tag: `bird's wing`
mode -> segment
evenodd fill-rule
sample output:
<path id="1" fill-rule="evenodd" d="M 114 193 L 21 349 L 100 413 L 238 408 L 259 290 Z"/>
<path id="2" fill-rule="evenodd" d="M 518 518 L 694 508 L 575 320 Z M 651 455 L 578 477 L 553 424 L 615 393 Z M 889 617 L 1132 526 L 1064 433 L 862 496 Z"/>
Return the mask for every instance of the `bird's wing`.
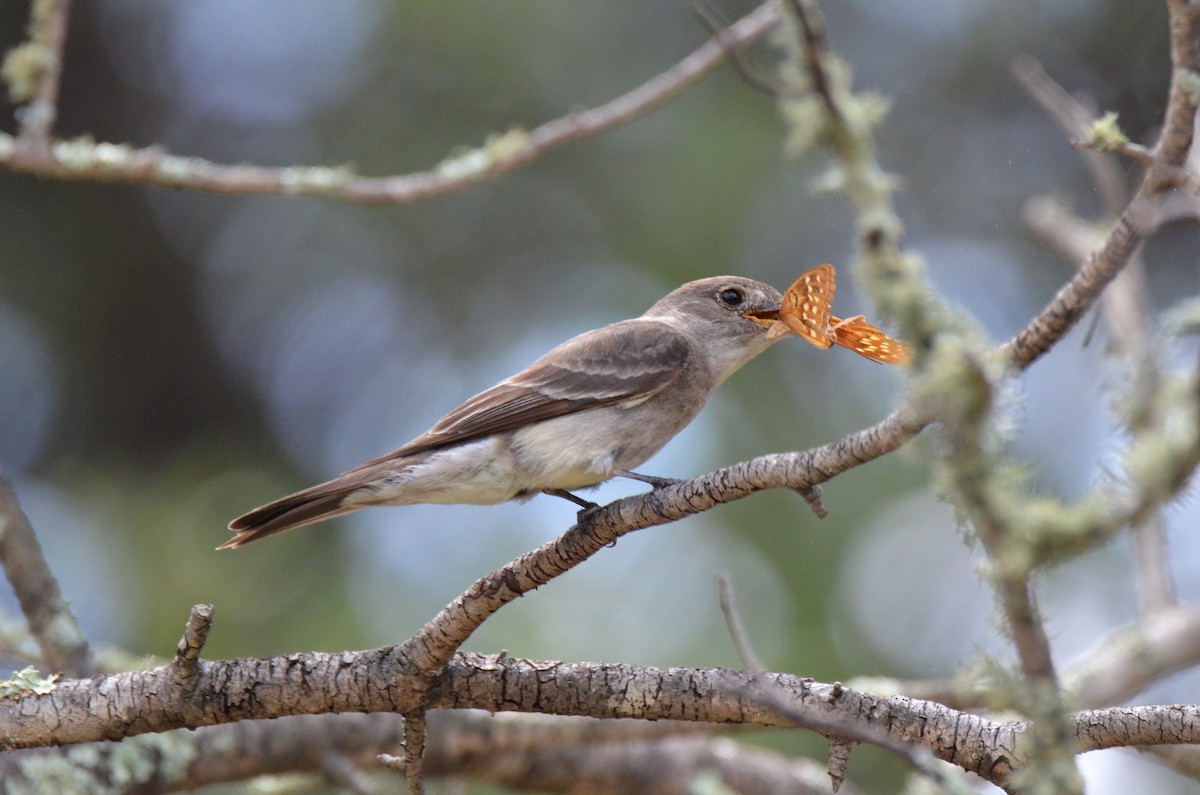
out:
<path id="1" fill-rule="evenodd" d="M 666 388 L 681 375 L 690 354 L 689 341 L 666 323 L 650 319 L 633 319 L 573 338 L 514 376 L 472 398 L 443 417 L 429 431 L 395 451 L 359 465 L 332 480 L 264 505 L 232 521 L 229 528 L 238 534 L 220 548 L 238 547 L 272 534 L 355 510 L 359 506 L 343 507 L 344 497 L 362 487 L 373 470 L 385 469 L 394 459 L 519 428 L 535 422 L 616 403 L 646 399 Z"/>
<path id="2" fill-rule="evenodd" d="M 622 322 L 584 334 L 567 341 L 519 373 L 473 397 L 441 418 L 430 430 L 395 451 L 357 466 L 357 471 L 392 459 L 520 428 L 532 423 L 617 403 L 648 398 L 666 388 L 681 375 L 690 354 L 689 342 L 670 326 L 660 321 L 640 318 Z"/>

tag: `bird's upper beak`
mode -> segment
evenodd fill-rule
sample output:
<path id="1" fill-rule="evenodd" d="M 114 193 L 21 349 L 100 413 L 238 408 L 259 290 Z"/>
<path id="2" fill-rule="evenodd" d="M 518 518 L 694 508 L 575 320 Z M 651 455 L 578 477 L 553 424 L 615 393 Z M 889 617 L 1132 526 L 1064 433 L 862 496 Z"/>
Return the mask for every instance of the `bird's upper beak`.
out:
<path id="1" fill-rule="evenodd" d="M 754 321 L 764 326 L 769 327 L 773 325 L 778 319 L 780 307 L 777 303 L 776 305 L 753 310 L 742 314 L 743 317 Z"/>

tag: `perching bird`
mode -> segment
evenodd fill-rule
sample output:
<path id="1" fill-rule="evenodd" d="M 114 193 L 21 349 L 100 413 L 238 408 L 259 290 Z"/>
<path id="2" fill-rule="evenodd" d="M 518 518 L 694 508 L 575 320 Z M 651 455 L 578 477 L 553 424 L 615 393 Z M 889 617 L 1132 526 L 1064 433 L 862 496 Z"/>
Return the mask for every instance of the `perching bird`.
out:
<path id="1" fill-rule="evenodd" d="M 563 343 L 514 376 L 473 397 L 441 418 L 430 430 L 395 451 L 359 465 L 329 481 L 266 504 L 230 522 L 229 529 L 237 534 L 219 548 L 235 548 L 270 535 L 371 506 L 422 503 L 494 504 L 543 492 L 592 506 L 569 491 L 591 486 L 620 475 L 656 484 L 661 481 L 632 473 L 693 419 L 719 384 L 780 337 L 767 334 L 778 313 L 781 294 L 771 286 L 746 278 L 724 276 L 689 282 L 666 296 L 639 317 L 586 332 Z"/>

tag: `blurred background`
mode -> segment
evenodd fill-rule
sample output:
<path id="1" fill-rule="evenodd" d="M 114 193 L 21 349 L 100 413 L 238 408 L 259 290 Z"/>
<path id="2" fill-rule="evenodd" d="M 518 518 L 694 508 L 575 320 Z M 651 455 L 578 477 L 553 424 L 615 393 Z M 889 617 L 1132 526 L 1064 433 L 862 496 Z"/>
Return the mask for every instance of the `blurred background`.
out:
<path id="1" fill-rule="evenodd" d="M 380 508 L 218 555 L 232 516 L 403 444 L 459 403 L 573 334 L 639 313 L 682 281 L 731 272 L 784 286 L 821 261 L 842 266 L 835 312 L 871 314 L 850 277 L 854 221 L 843 199 L 810 192 L 824 157 L 784 158 L 784 129 L 772 103 L 724 68 L 667 106 L 621 130 L 558 150 L 526 169 L 470 190 L 410 207 L 358 207 L 310 199 L 230 197 L 139 187 L 51 182 L 0 172 L 0 470 L 12 480 L 90 640 L 143 654 L 170 655 L 192 603 L 215 602 L 217 624 L 205 653 L 214 657 L 371 647 L 402 641 L 482 574 L 566 530 L 576 509 L 546 496 L 518 506 Z M 213 159 L 266 165 L 347 164 L 370 176 L 421 170 L 516 124 L 527 128 L 628 91 L 702 45 L 707 35 L 681 0 L 622 4 L 448 2 L 433 4 L 314 0 L 105 0 L 74 4 L 57 131 Z M 830 517 L 818 522 L 795 493 L 766 493 L 669 526 L 639 532 L 491 619 L 466 648 L 528 657 L 692 666 L 738 665 L 713 595 L 718 573 L 731 576 L 750 637 L 769 668 L 842 681 L 858 675 L 941 676 L 985 653 L 1009 659 L 971 550 L 921 464 L 920 444 L 846 474 L 824 488 Z M 1101 207 L 1076 153 L 1010 76 L 1014 55 L 1033 54 L 1069 90 L 1090 93 L 1136 141 L 1153 142 L 1169 75 L 1165 10 L 1158 4 L 1065 0 L 1053 4 L 939 0 L 916 10 L 899 0 L 855 0 L 825 7 L 832 46 L 853 65 L 855 86 L 888 95 L 894 106 L 879 136 L 882 162 L 903 181 L 899 202 L 910 246 L 925 256 L 934 287 L 970 312 L 995 342 L 1017 332 L 1073 269 L 1022 228 L 1022 202 L 1049 193 L 1094 216 Z M 776 346 L 725 384 L 698 420 L 643 470 L 683 478 L 760 454 L 821 445 L 883 418 L 904 391 L 903 374 L 840 350 L 820 351 L 793 339 Z M 1129 377 L 1104 359 L 1104 330 L 1085 348 L 1079 329 L 1012 389 L 1012 445 L 1047 492 L 1079 495 L 1121 451 L 1109 405 Z M 1126 539 L 1046 576 L 1043 598 L 1060 658 L 1068 663 L 1137 613 Z M 1197 239 L 1182 228 L 1159 236 L 1146 252 L 1158 308 L 1197 288 Z M 1164 791 L 1197 792 L 1196 786 L 1122 754 L 1086 756 L 1093 792 L 1128 791 L 1126 775 Z M 1167 515 L 1182 596 L 1200 598 L 1200 513 L 1194 500 Z M 1195 702 L 1197 676 L 1180 676 L 1138 700 Z M 0 47 L 22 40 L 26 5 L 0 4 Z M 896 770 L 873 754 L 856 754 L 850 773 L 870 783 Z M 641 488 L 621 481 L 596 492 L 602 503 Z M 718 10 L 734 19 L 753 5 L 723 1 Z M 804 744 L 789 733 L 777 745 L 792 752 Z M 5 130 L 13 130 L 13 107 L 0 103 Z"/>

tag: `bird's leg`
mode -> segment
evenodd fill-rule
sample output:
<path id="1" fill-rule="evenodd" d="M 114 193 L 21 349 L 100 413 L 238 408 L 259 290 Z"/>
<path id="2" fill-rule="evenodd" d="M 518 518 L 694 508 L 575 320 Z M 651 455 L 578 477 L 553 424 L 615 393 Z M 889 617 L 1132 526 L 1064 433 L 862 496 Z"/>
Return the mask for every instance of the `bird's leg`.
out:
<path id="1" fill-rule="evenodd" d="M 652 486 L 653 489 L 660 489 L 681 482 L 680 479 L 659 477 L 646 475 L 622 469 L 613 470 L 614 475 L 631 479 L 646 483 Z"/>
<path id="2" fill-rule="evenodd" d="M 582 523 L 591 515 L 601 508 L 597 503 L 591 502 L 580 497 L 565 489 L 552 488 L 550 489 L 544 489 L 542 493 L 562 498 L 579 505 L 580 509 L 577 513 L 577 523 Z"/>
<path id="3" fill-rule="evenodd" d="M 588 501 L 564 489 L 552 488 L 548 489 L 544 489 L 542 493 L 562 498 L 574 503 L 579 506 L 585 511 L 588 511 L 599 507 L 597 503 Z"/>

